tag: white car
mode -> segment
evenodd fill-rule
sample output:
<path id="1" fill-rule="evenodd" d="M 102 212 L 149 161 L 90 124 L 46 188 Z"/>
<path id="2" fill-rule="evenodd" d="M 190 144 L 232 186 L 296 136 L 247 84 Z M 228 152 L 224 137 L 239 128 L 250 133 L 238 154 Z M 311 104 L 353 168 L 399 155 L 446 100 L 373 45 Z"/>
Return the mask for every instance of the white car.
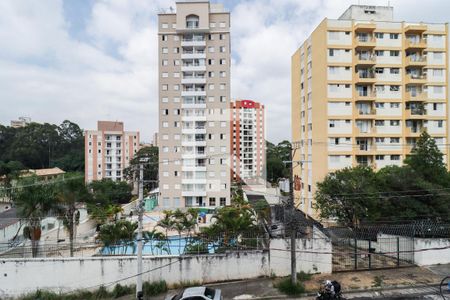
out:
<path id="1" fill-rule="evenodd" d="M 192 288 L 187 288 L 179 294 L 173 295 L 166 297 L 166 300 L 223 300 L 220 289 L 214 289 L 206 287 L 190 287 Z"/>

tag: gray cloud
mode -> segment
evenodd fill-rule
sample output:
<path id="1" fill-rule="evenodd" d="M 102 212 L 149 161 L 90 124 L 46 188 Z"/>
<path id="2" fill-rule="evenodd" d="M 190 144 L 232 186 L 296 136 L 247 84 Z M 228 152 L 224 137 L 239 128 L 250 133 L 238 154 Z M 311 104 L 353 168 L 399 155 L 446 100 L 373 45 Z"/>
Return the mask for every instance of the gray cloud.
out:
<path id="1" fill-rule="evenodd" d="M 0 80 L 0 122 L 5 124 L 20 116 L 30 116 L 34 121 L 59 123 L 65 119 L 73 120 L 85 128 L 94 128 L 98 119 L 123 120 L 128 130 L 141 130 L 143 139 L 150 141 L 157 128 L 158 117 L 157 72 L 157 39 L 156 16 L 160 8 L 174 7 L 174 1 L 160 0 L 146 1 L 134 0 L 126 1 L 116 0 L 95 2 L 89 15 L 79 16 L 86 19 L 85 41 L 71 36 L 68 21 L 64 17 L 62 0 L 49 1 L 6 0 L 0 2 Z M 232 7 L 232 98 L 254 99 L 267 105 L 267 138 L 275 142 L 290 138 L 290 60 L 293 52 L 324 17 L 337 18 L 354 0 L 242 0 Z M 396 20 L 447 22 L 450 9 L 450 1 L 440 0 L 421 1 L 417 0 L 390 0 L 395 7 Z M 363 4 L 387 5 L 387 1 L 367 1 Z"/>

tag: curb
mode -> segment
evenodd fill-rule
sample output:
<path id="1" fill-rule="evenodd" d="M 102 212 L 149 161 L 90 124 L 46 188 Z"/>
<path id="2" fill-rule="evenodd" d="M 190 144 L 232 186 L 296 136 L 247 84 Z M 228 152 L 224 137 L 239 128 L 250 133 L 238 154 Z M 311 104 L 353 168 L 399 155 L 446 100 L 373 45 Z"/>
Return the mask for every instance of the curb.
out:
<path id="1" fill-rule="evenodd" d="M 343 291 L 343 295 L 348 294 L 368 293 L 379 292 L 392 291 L 406 289 L 413 289 L 411 288 L 417 289 L 431 287 L 439 287 L 440 283 L 436 283 L 432 284 L 424 284 L 416 285 L 392 286 L 388 286 L 384 288 L 383 287 L 379 288 L 374 288 L 362 290 L 353 290 Z M 258 297 L 254 297 L 247 300 L 269 300 L 278 299 L 299 298 L 316 296 L 318 294 L 315 292 L 312 292 L 299 295 L 291 295 L 293 296 L 282 294 L 274 296 Z"/>

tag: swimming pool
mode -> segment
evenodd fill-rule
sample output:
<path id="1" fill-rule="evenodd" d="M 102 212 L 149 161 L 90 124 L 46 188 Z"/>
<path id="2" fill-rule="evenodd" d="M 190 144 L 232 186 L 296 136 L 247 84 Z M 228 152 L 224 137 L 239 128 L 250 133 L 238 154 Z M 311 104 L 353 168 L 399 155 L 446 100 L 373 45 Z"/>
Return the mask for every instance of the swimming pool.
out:
<path id="1" fill-rule="evenodd" d="M 216 246 L 214 243 L 205 244 L 201 244 L 192 238 L 172 236 L 165 240 L 156 240 L 144 241 L 143 250 L 143 254 L 148 255 L 177 255 L 191 253 L 214 253 Z M 124 245 L 119 245 L 104 247 L 100 252 L 101 255 L 132 255 L 137 253 L 137 241 Z"/>

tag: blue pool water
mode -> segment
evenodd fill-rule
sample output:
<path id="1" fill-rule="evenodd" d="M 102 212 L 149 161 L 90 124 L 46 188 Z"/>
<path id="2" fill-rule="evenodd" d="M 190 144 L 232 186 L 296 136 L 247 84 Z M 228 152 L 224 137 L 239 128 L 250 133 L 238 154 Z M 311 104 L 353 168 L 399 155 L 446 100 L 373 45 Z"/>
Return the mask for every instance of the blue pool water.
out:
<path id="1" fill-rule="evenodd" d="M 188 241 L 187 237 L 171 236 L 168 240 L 156 241 L 153 240 L 149 241 L 144 241 L 143 254 L 150 255 L 179 255 L 185 253 L 185 247 Z M 133 244 L 107 247 L 104 247 L 101 251 L 101 255 L 131 255 L 137 253 L 137 244 L 135 241 Z M 208 245 L 208 253 L 214 253 L 214 246 L 212 243 Z"/>

